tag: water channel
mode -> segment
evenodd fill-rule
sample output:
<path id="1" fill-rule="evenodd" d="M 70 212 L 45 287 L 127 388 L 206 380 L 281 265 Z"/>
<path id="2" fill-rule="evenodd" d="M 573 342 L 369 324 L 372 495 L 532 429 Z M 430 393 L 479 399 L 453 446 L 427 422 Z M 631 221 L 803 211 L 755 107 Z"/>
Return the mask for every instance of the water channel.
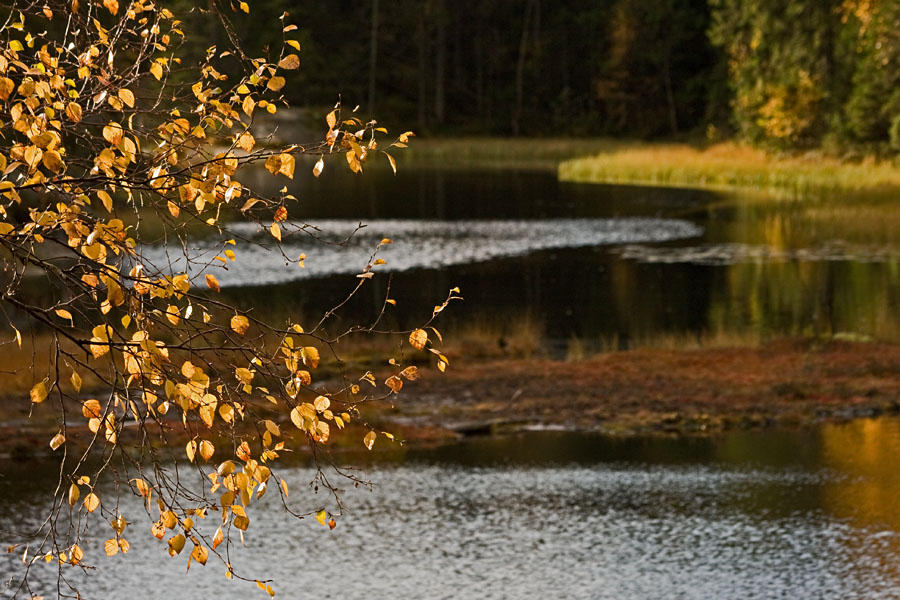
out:
<path id="1" fill-rule="evenodd" d="M 607 438 L 590 434 L 538 432 L 505 437 L 475 438 L 454 445 L 382 454 L 364 466 L 364 475 L 375 483 L 374 491 L 347 486 L 344 514 L 332 532 L 311 518 L 296 521 L 281 512 L 277 498 L 266 496 L 253 510 L 245 548 L 234 547 L 230 560 L 246 577 L 268 577 L 279 598 L 523 598 L 541 596 L 568 598 L 766 598 L 867 599 L 900 597 L 900 473 L 886 457 L 900 453 L 900 421 L 880 418 L 799 431 L 735 432 L 716 438 Z M 168 558 L 163 543 L 152 538 L 139 499 L 127 498 L 118 509 L 135 523 L 127 532 L 132 545 L 128 556 L 103 557 L 103 530 L 84 546 L 98 568 L 85 574 L 71 567 L 67 572 L 86 598 L 115 598 L 127 594 L 152 599 L 179 597 L 242 598 L 265 595 L 252 583 L 225 580 L 223 563 L 214 560 L 185 572 L 187 557 Z M 5 465 L 0 483 L 0 529 L 33 525 L 47 508 L 47 489 L 56 481 L 52 465 Z M 291 500 L 298 507 L 318 502 L 333 509 L 333 501 L 306 488 L 312 469 L 300 464 L 280 470 L 292 488 Z M 30 574 L 38 589 L 53 595 L 56 567 L 39 563 Z M 3 555 L 0 571 L 15 574 L 19 555 Z"/>
<path id="2" fill-rule="evenodd" d="M 377 169 L 361 177 L 327 171 L 320 179 L 299 178 L 289 191 L 300 199 L 289 207 L 293 226 L 317 226 L 285 237 L 288 258 L 306 253 L 305 269 L 288 264 L 282 255 L 262 252 L 245 244 L 238 248 L 238 262 L 213 271 L 232 298 L 244 305 L 315 320 L 348 291 L 382 237 L 395 240 L 377 254 L 386 261 L 363 294 L 339 313 L 334 329 L 367 319 L 380 310 L 390 273 L 392 296 L 398 301 L 400 325 L 418 322 L 451 287 L 460 286 L 466 306 L 442 315 L 443 327 L 472 322 L 501 332 L 527 324 L 553 346 L 579 339 L 588 349 L 623 347 L 668 336 L 691 338 L 739 337 L 759 340 L 796 335 L 847 335 L 900 341 L 900 215 L 892 198 L 846 198 L 822 200 L 745 199 L 702 191 L 563 183 L 547 172 L 409 168 L 394 175 Z M 237 226 L 236 234 L 265 243 L 269 232 L 250 223 Z M 191 249 L 195 256 L 213 258 L 213 240 L 198 240 Z M 366 226 L 341 246 L 321 244 L 313 236 L 339 243 L 362 224 Z"/>
<path id="3" fill-rule="evenodd" d="M 291 521 L 270 495 L 260 502 L 244 547 L 233 547 L 232 562 L 247 577 L 268 577 L 281 598 L 532 598 L 900 598 L 900 473 L 888 458 L 900 454 L 900 421 L 881 418 L 801 430 L 734 432 L 714 438 L 608 438 L 591 434 L 544 432 L 467 440 L 446 446 L 340 459 L 363 465 L 375 491 L 347 486 L 344 513 L 333 532 L 310 519 Z M 300 203 L 290 209 L 292 221 L 319 226 L 285 237 L 289 251 L 307 253 L 305 270 L 238 245 L 238 264 L 216 274 L 230 299 L 265 312 L 318 316 L 349 288 L 382 236 L 395 240 L 378 255 L 387 261 L 368 289 L 340 312 L 335 327 L 365 320 L 380 308 L 390 272 L 392 295 L 412 319 L 431 310 L 451 286 L 460 286 L 465 303 L 441 316 L 444 329 L 472 322 L 502 330 L 534 323 L 549 347 L 564 348 L 575 339 L 590 347 L 624 346 L 665 337 L 741 336 L 763 340 L 788 335 L 844 335 L 900 341 L 900 221 L 889 199 L 797 202 L 767 199 L 740 200 L 706 192 L 558 183 L 552 173 L 407 169 L 395 176 L 380 171 L 358 178 L 330 175 L 293 184 Z M 225 581 L 223 565 L 214 560 L 185 574 L 185 556 L 171 560 L 153 537 L 137 499 L 125 498 L 118 509 L 132 521 L 129 556 L 99 559 L 90 573 L 68 570 L 86 598 L 267 597 L 252 583 Z M 27 461 L 0 466 L 0 531 L 28 529 L 42 519 L 57 476 L 54 463 Z M 298 508 L 334 503 L 307 488 L 313 471 L 300 460 L 282 470 Z M 37 564 L 31 574 L 39 592 L 55 595 L 56 570 Z M 308 234 L 339 241 L 361 223 L 368 225 L 344 245 L 320 246 Z M 17 577 L 19 555 L 0 558 L 4 580 Z M 190 251 L 200 257 L 216 246 L 214 240 L 196 239 Z M 102 555 L 103 532 L 85 545 L 91 556 Z M 241 237 L 265 240 L 265 234 L 243 225 L 235 229 Z"/>

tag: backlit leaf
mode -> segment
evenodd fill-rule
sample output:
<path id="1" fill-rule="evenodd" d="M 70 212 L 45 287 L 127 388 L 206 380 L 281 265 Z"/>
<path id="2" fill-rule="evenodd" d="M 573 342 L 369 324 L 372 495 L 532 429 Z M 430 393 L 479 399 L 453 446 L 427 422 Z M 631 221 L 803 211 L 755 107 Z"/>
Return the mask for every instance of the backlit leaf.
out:
<path id="1" fill-rule="evenodd" d="M 208 462 L 211 458 L 215 452 L 215 448 L 213 444 L 206 440 L 201 440 L 199 447 L 199 451 L 200 455 L 204 460 Z"/>
<path id="2" fill-rule="evenodd" d="M 82 109 L 80 105 L 75 102 L 71 102 L 66 105 L 65 112 L 68 119 L 74 123 L 78 123 L 82 117 Z"/>
<path id="3" fill-rule="evenodd" d="M 385 380 L 385 384 L 395 393 L 399 392 L 403 386 L 403 381 L 398 376 L 394 375 Z"/>
<path id="4" fill-rule="evenodd" d="M 314 405 L 317 412 L 323 412 L 329 408 L 330 404 L 330 399 L 325 396 L 318 396 L 314 401 Z"/>
<path id="5" fill-rule="evenodd" d="M 46 400 L 48 393 L 45 381 L 42 381 L 34 385 L 30 393 L 31 402 L 35 404 L 39 404 Z"/>
<path id="6" fill-rule="evenodd" d="M 242 335 L 246 332 L 249 327 L 249 321 L 246 316 L 240 315 L 236 315 L 231 318 L 230 323 L 231 328 L 237 333 Z"/>
<path id="7" fill-rule="evenodd" d="M 281 155 L 277 154 L 268 157 L 264 164 L 265 167 L 268 172 L 274 175 L 278 173 L 281 167 Z"/>
<path id="8" fill-rule="evenodd" d="M 213 539 L 212 544 L 212 549 L 214 550 L 221 544 L 224 539 L 223 531 L 220 526 L 216 532 Z"/>
<path id="9" fill-rule="evenodd" d="M 95 399 L 88 399 L 82 406 L 82 413 L 85 418 L 99 418 L 101 414 L 101 406 L 99 402 Z"/>
<path id="10" fill-rule="evenodd" d="M 147 482 L 140 478 L 136 478 L 134 481 L 139 493 L 144 497 L 147 497 L 150 493 L 150 488 Z"/>
<path id="11" fill-rule="evenodd" d="M 168 551 L 171 556 L 175 556 L 181 552 L 185 544 L 185 536 L 182 534 L 178 534 L 169 539 L 168 544 Z"/>
<path id="12" fill-rule="evenodd" d="M 317 348 L 312 346 L 308 346 L 301 349 L 301 358 L 304 364 L 309 367 L 315 369 L 319 364 L 320 360 L 320 356 Z"/>
<path id="13" fill-rule="evenodd" d="M 58 433 L 50 440 L 50 445 L 51 449 L 55 451 L 57 449 L 65 442 L 65 437 L 62 433 Z"/>
<path id="14" fill-rule="evenodd" d="M 208 549 L 202 545 L 196 544 L 193 549 L 191 554 L 191 558 L 202 565 L 205 565 L 208 559 Z"/>
<path id="15" fill-rule="evenodd" d="M 281 154 L 281 162 L 280 167 L 278 172 L 282 174 L 291 179 L 293 178 L 293 174 L 295 169 L 295 159 L 293 155 L 285 153 Z"/>
<path id="16" fill-rule="evenodd" d="M 123 88 L 118 91 L 118 96 L 120 100 L 125 103 L 128 107 L 133 108 L 135 104 L 135 97 L 133 93 L 129 89 Z"/>
<path id="17" fill-rule="evenodd" d="M 105 554 L 109 557 L 116 555 L 119 551 L 119 547 L 117 539 L 113 538 L 105 541 L 104 546 Z"/>
<path id="18" fill-rule="evenodd" d="M 417 380 L 419 376 L 417 366 L 410 366 L 401 371 L 400 375 L 411 381 Z"/>
<path id="19" fill-rule="evenodd" d="M 74 483 L 70 485 L 68 493 L 68 502 L 70 506 L 74 506 L 78 500 L 80 496 L 80 488 Z"/>
<path id="20" fill-rule="evenodd" d="M 98 199 L 100 199 L 104 207 L 107 211 L 111 213 L 113 208 L 113 202 L 111 196 L 105 190 L 101 190 L 97 192 Z"/>
<path id="21" fill-rule="evenodd" d="M 377 435 L 374 431 L 370 431 L 364 438 L 364 444 L 367 448 L 367 449 L 371 450 L 373 446 L 376 439 Z"/>
<path id="22" fill-rule="evenodd" d="M 212 274 L 206 274 L 205 277 L 206 283 L 209 288 L 216 292 L 221 292 L 220 285 L 216 277 Z"/>
<path id="23" fill-rule="evenodd" d="M 92 492 L 87 495 L 84 501 L 84 505 L 89 513 L 93 513 L 100 505 L 100 500 L 98 496 Z"/>
<path id="24" fill-rule="evenodd" d="M 428 335 L 426 331 L 422 329 L 416 329 L 410 334 L 409 338 L 409 342 L 415 349 L 421 350 L 425 348 L 426 343 L 428 340 Z"/>
<path id="25" fill-rule="evenodd" d="M 294 70 L 299 68 L 300 64 L 299 57 L 295 54 L 289 54 L 280 60 L 277 67 L 287 70 Z"/>

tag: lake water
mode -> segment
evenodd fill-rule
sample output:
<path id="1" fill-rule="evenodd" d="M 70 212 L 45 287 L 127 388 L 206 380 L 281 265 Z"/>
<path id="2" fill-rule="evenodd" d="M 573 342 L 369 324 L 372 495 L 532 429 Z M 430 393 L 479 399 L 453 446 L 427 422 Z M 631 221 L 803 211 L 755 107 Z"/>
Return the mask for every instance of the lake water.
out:
<path id="1" fill-rule="evenodd" d="M 900 597 L 900 472 L 885 458 L 900 453 L 900 421 L 881 418 L 799 431 L 733 433 L 709 439 L 611 438 L 588 434 L 537 432 L 498 438 L 475 438 L 447 446 L 383 454 L 363 467 L 375 490 L 349 488 L 344 496 L 345 510 L 333 532 L 308 518 L 298 522 L 280 512 L 277 499 L 268 494 L 252 511 L 245 547 L 232 547 L 231 562 L 250 579 L 267 577 L 280 598 L 611 598 L 800 598 L 835 599 Z M 102 530 L 84 546 L 97 568 L 85 574 L 74 568 L 64 570 L 87 598 L 115 598 L 128 595 L 147 599 L 268 597 L 252 583 L 225 580 L 223 564 L 214 559 L 185 573 L 187 557 L 168 558 L 163 543 L 152 538 L 138 499 L 125 499 L 118 509 L 134 523 L 125 533 L 133 547 L 127 556 L 103 557 Z M 0 530 L 36 522 L 42 515 L 55 479 L 52 465 L 34 463 L 5 466 L 0 481 Z M 292 506 L 303 511 L 335 503 L 306 487 L 313 471 L 299 464 L 279 471 L 290 482 Z M 54 595 L 56 567 L 40 563 L 31 572 L 37 591 Z M 14 578 L 17 556 L 3 555 L 0 571 Z M 200 530 L 210 535 L 216 525 L 199 521 Z M 109 530 L 93 516 L 95 528 Z"/>
<path id="2" fill-rule="evenodd" d="M 508 437 L 475 439 L 436 448 L 340 458 L 364 466 L 375 490 L 348 488 L 336 530 L 330 531 L 309 518 L 298 522 L 284 516 L 271 493 L 258 504 L 244 547 L 231 548 L 231 561 L 246 578 L 268 577 L 281 598 L 533 598 L 900 598 L 900 477 L 890 458 L 900 454 L 900 421 L 883 419 L 808 430 L 730 434 L 709 439 L 611 438 L 586 434 L 538 432 Z M 351 287 L 382 236 L 395 241 L 378 252 L 387 261 L 365 290 L 336 317 L 334 327 L 365 321 L 380 308 L 391 272 L 391 295 L 402 309 L 395 325 L 429 313 L 450 287 L 459 286 L 466 300 L 440 316 L 443 331 L 474 322 L 500 334 L 525 322 L 534 325 L 550 347 L 627 345 L 666 337 L 822 335 L 844 334 L 900 341 L 900 215 L 889 199 L 858 199 L 824 202 L 735 199 L 700 191 L 564 184 L 541 172 L 404 169 L 395 177 L 379 171 L 355 178 L 326 172 L 321 179 L 299 178 L 291 190 L 300 200 L 289 207 L 292 224 L 302 229 L 284 238 L 290 253 L 307 253 L 305 270 L 239 244 L 237 264 L 217 273 L 227 297 L 272 317 L 285 313 L 316 319 Z M 223 565 L 214 559 L 185 573 L 186 557 L 171 559 L 153 537 L 137 499 L 125 498 L 118 509 L 133 522 L 125 534 L 133 545 L 128 557 L 102 558 L 103 525 L 95 515 L 86 549 L 97 570 L 66 569 L 86 598 L 266 597 L 253 583 L 225 581 Z M 44 461 L 0 465 L 0 532 L 37 525 L 46 513 L 56 478 L 56 465 Z M 328 497 L 307 487 L 313 471 L 300 461 L 281 470 L 298 511 L 335 506 Z M 31 573 L 37 592 L 55 596 L 56 570 L 40 563 Z M 20 553 L 0 557 L 0 575 L 16 580 Z M 191 240 L 191 255 L 211 257 L 214 241 Z M 310 234 L 335 243 L 362 224 L 368 225 L 344 245 L 320 245 Z M 247 239 L 268 240 L 251 226 L 240 225 L 234 233 Z"/>
<path id="3" fill-rule="evenodd" d="M 395 176 L 377 169 L 361 177 L 328 169 L 319 180 L 299 176 L 290 191 L 300 199 L 288 205 L 291 222 L 285 224 L 286 257 L 292 260 L 305 252 L 305 269 L 244 243 L 237 247 L 238 262 L 214 271 L 231 299 L 276 315 L 289 314 L 314 322 L 353 286 L 383 236 L 395 240 L 376 255 L 386 261 L 363 294 L 345 307 L 333 323 L 335 330 L 369 319 L 380 310 L 390 273 L 392 295 L 402 309 L 388 315 L 388 323 L 406 326 L 419 322 L 452 286 L 460 286 L 466 303 L 440 316 L 444 328 L 474 322 L 503 335 L 525 323 L 555 347 L 577 340 L 588 349 L 666 338 L 746 337 L 763 340 L 778 336 L 847 334 L 900 341 L 900 214 L 893 199 L 846 198 L 827 201 L 742 200 L 703 191 L 559 183 L 552 173 L 528 171 L 491 171 L 405 168 Z M 265 243 L 270 235 L 253 224 L 237 225 L 236 235 Z M 193 240 L 191 254 L 211 260 L 217 249 L 213 240 Z M 362 225 L 366 226 L 343 245 L 334 245 Z M 155 261 L 165 262 L 160 249 L 150 249 Z"/>

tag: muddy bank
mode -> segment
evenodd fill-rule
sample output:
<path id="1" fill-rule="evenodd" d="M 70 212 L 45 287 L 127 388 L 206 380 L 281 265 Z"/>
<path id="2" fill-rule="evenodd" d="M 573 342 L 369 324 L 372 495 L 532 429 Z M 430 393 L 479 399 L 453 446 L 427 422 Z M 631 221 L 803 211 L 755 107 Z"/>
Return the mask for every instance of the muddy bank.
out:
<path id="1" fill-rule="evenodd" d="M 783 341 L 756 348 L 670 350 L 648 349 L 611 353 L 573 362 L 541 360 L 510 360 L 460 366 L 457 362 L 444 374 L 423 371 L 423 379 L 403 389 L 393 408 L 379 412 L 378 419 L 416 439 L 419 428 L 464 434 L 523 428 L 563 428 L 600 430 L 615 434 L 658 432 L 703 433 L 729 429 L 811 424 L 826 420 L 866 417 L 900 411 L 900 346 L 874 343 Z"/>
<path id="2" fill-rule="evenodd" d="M 646 433 L 702 435 L 731 429 L 810 425 L 826 421 L 900 413 L 900 346 L 876 343 L 791 341 L 750 348 L 646 349 L 608 353 L 572 362 L 543 359 L 498 359 L 475 362 L 458 356 L 444 375 L 431 368 L 420 368 L 421 379 L 406 384 L 392 401 L 364 407 L 363 419 L 378 430 L 388 431 L 410 444 L 436 443 L 466 435 L 480 435 L 528 429 L 564 429 L 602 431 L 615 435 Z M 4 398 L 7 418 L 0 422 L 0 456 L 29 456 L 49 454 L 48 441 L 59 428 L 50 413 L 24 418 L 29 408 L 27 399 Z M 334 436 L 328 446 L 357 448 L 368 429 L 358 419 L 349 429 Z M 88 443 L 92 436 L 82 424 L 67 431 L 71 441 Z M 183 442 L 184 430 L 175 422 L 166 434 L 170 443 Z M 284 418 L 285 432 L 294 429 Z"/>

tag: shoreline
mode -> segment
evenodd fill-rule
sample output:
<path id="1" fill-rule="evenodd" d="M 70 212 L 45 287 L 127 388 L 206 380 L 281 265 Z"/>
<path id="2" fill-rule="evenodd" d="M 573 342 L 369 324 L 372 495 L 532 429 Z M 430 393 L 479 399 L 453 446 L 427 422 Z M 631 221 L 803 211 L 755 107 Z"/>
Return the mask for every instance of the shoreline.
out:
<path id="1" fill-rule="evenodd" d="M 415 139 L 407 150 L 395 153 L 399 166 L 428 166 L 441 168 L 532 169 L 554 172 L 560 181 L 568 182 L 703 189 L 712 191 L 763 194 L 781 198 L 828 197 L 843 194 L 885 196 L 900 193 L 900 166 L 895 162 L 870 156 L 843 158 L 818 150 L 802 153 L 776 154 L 734 141 L 692 143 L 604 138 L 536 138 L 461 137 Z"/>
<path id="2" fill-rule="evenodd" d="M 688 349 L 644 348 L 606 353 L 572 361 L 551 360 L 544 358 L 499 358 L 468 364 L 457 358 L 444 375 L 431 368 L 420 369 L 421 379 L 410 383 L 388 402 L 363 408 L 363 418 L 378 430 L 390 432 L 410 446 L 441 444 L 474 435 L 492 435 L 538 430 L 589 431 L 614 436 L 650 435 L 707 436 L 734 430 L 807 427 L 829 422 L 900 414 L 900 345 L 875 342 L 821 341 L 798 339 L 773 342 L 754 347 L 715 347 Z M 58 431 L 55 422 L 12 420 L 0 423 L 0 459 L 54 458 L 46 442 Z M 366 430 L 356 423 L 333 439 L 329 446 L 335 451 L 357 449 Z M 170 443 L 175 444 L 180 433 L 172 429 Z M 27 400 L 7 399 L 3 402 L 20 402 L 27 410 Z"/>
<path id="3" fill-rule="evenodd" d="M 900 346 L 871 342 L 816 342 L 808 340 L 782 340 L 754 348 L 646 349 L 614 352 L 570 362 L 541 359 L 501 360 L 448 372 L 442 376 L 428 372 L 396 401 L 396 408 L 373 414 L 388 427 L 393 426 L 414 439 L 418 428 L 441 428 L 448 436 L 547 428 L 601 432 L 611 435 L 659 434 L 704 435 L 736 429 L 805 426 L 831 421 L 900 414 Z"/>

